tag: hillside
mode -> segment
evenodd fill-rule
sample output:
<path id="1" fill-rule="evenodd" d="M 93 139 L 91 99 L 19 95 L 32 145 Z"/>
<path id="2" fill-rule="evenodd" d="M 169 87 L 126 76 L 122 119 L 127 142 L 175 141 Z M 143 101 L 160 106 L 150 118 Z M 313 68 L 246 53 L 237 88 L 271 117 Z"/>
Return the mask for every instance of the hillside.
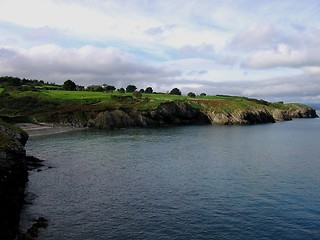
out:
<path id="1" fill-rule="evenodd" d="M 15 123 L 20 122 L 46 122 L 69 125 L 80 127 L 90 126 L 101 128 L 128 127 L 143 127 L 152 126 L 190 124 L 247 124 L 266 123 L 284 120 L 290 120 L 293 118 L 304 118 L 317 117 L 315 110 L 302 104 L 293 104 L 273 103 L 265 101 L 243 97 L 219 95 L 215 96 L 200 96 L 192 97 L 168 94 L 141 94 L 137 96 L 133 93 L 76 91 L 54 90 L 44 90 L 38 89 L 30 91 L 12 90 L 3 90 L 0 94 L 0 117 L 7 121 Z"/>

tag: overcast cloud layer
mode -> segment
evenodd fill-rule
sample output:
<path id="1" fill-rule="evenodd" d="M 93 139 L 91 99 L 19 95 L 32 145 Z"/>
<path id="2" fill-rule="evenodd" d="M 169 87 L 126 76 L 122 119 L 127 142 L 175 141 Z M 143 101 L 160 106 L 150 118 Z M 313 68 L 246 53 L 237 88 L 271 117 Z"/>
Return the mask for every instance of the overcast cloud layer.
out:
<path id="1" fill-rule="evenodd" d="M 197 93 L 241 95 L 279 101 L 320 102 L 320 1 L 316 0 L 224 0 L 72 0 L 0 0 L 0 76 L 15 76 L 61 83 L 70 78 L 79 85 L 108 84 L 123 88 L 132 83 L 139 88 L 153 87 L 155 91 L 168 91 L 175 87 L 180 88 L 184 94 L 190 91 Z"/>

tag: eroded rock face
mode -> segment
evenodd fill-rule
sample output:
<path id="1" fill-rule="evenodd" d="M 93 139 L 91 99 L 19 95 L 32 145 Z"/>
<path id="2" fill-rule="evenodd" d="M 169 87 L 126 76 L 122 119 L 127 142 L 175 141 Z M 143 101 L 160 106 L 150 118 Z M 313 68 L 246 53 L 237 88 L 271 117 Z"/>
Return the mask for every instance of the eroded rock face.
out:
<path id="1" fill-rule="evenodd" d="M 280 109 L 276 109 L 271 111 L 272 115 L 276 121 L 287 121 L 292 120 L 292 116 L 291 118 L 290 115 L 285 111 Z"/>
<path id="2" fill-rule="evenodd" d="M 314 118 L 318 117 L 315 110 L 313 108 L 303 105 L 304 106 L 294 105 L 286 111 L 289 116 L 293 118 Z"/>
<path id="3" fill-rule="evenodd" d="M 236 124 L 247 125 L 253 124 L 268 123 L 273 123 L 276 121 L 275 120 L 270 112 L 265 109 L 250 109 L 252 110 L 246 109 L 242 110 L 238 109 L 239 110 L 231 111 L 225 111 L 221 112 L 207 111 L 206 113 L 208 116 L 212 124 L 225 125 L 232 125 Z"/>
<path id="4" fill-rule="evenodd" d="M 25 184 L 27 180 L 28 173 L 27 172 L 26 156 L 24 146 L 27 137 L 21 137 L 19 133 L 13 134 L 12 130 L 0 125 L 0 164 L 0 239 L 15 239 L 18 228 L 20 212 L 23 204 Z"/>
<path id="5" fill-rule="evenodd" d="M 96 118 L 89 121 L 89 126 L 97 128 L 110 129 L 117 128 L 140 127 L 148 127 L 174 125 L 197 124 L 206 124 L 231 125 L 245 125 L 269 123 L 275 123 L 275 121 L 285 121 L 292 120 L 292 118 L 310 118 L 317 117 L 315 110 L 307 106 L 301 105 L 296 105 L 292 104 L 290 108 L 285 110 L 281 109 L 258 108 L 254 109 L 238 109 L 227 111 L 202 110 L 192 108 L 189 104 L 181 102 L 170 102 L 162 104 L 155 110 L 149 111 L 119 110 L 106 111 L 98 114 Z"/>
<path id="6" fill-rule="evenodd" d="M 28 135 L 27 133 L 21 130 L 21 132 L 17 132 L 5 126 L 1 125 L 1 122 L 0 124 L 0 131 L 4 132 L 10 136 L 14 139 L 18 140 L 23 146 L 25 145 L 27 141 L 29 136 Z"/>
<path id="7" fill-rule="evenodd" d="M 210 123 L 208 117 L 203 113 L 199 110 L 193 108 L 189 105 L 185 103 L 175 102 L 170 102 L 160 105 L 156 110 L 148 111 L 139 111 L 141 112 L 130 110 L 127 111 L 121 110 L 106 111 L 98 114 L 96 118 L 89 121 L 89 126 L 98 128 L 109 129 L 117 128 L 140 127 L 150 127 L 172 125 L 195 124 L 201 124 Z"/>
<path id="8" fill-rule="evenodd" d="M 172 125 L 195 124 L 206 124 L 210 123 L 207 115 L 199 110 L 191 107 L 190 105 L 182 102 L 171 102 L 165 103 L 160 105 L 156 110 L 149 112 L 146 115 L 154 121 L 158 122 L 158 126 L 165 125 Z"/>

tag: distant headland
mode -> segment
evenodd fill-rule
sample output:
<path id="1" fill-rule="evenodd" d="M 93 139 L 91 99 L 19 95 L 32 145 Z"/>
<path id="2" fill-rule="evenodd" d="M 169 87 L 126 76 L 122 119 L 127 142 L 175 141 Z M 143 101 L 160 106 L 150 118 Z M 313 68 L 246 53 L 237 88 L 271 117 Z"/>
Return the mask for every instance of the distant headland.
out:
<path id="1" fill-rule="evenodd" d="M 294 118 L 312 118 L 317 117 L 316 111 L 308 106 L 296 103 L 285 104 L 281 102 L 271 102 L 245 97 L 222 95 L 208 96 L 204 93 L 197 95 L 190 91 L 185 97 L 177 87 L 166 93 L 158 93 L 153 91 L 152 87 L 138 90 L 135 85 L 129 85 L 125 88 L 117 89 L 113 86 L 105 84 L 100 86 L 90 86 L 86 88 L 76 85 L 72 80 L 67 80 L 61 85 L 35 80 L 22 79 L 14 77 L 0 77 L 0 117 L 7 122 L 16 123 L 22 122 L 33 123 L 49 123 L 59 125 L 78 127 L 90 127 L 110 129 L 117 128 L 140 127 L 152 127 L 174 125 L 203 124 L 219 124 L 230 125 L 237 124 L 246 125 L 250 124 L 271 123 L 278 121 L 290 120 Z"/>

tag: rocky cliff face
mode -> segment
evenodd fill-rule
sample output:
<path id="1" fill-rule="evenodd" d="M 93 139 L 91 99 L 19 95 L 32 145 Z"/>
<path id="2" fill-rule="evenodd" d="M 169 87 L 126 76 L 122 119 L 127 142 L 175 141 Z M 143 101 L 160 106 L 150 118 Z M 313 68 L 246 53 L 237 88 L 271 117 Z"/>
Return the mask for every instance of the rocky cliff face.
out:
<path id="1" fill-rule="evenodd" d="M 27 134 L 23 131 L 19 133 L 5 126 L 0 124 L 0 239 L 15 239 L 18 228 L 20 211 L 23 203 L 25 184 L 27 181 L 27 171 L 26 156 L 24 146 L 27 140 Z"/>
<path id="2" fill-rule="evenodd" d="M 265 123 L 273 123 L 276 121 L 275 120 L 271 113 L 265 109 L 237 109 L 233 111 L 214 112 L 216 111 L 206 111 L 206 113 L 210 120 L 212 124 L 225 125 L 235 125 L 233 124 L 247 125 Z"/>
<path id="3" fill-rule="evenodd" d="M 290 104 L 288 110 L 286 110 L 286 113 L 292 118 L 314 118 L 318 117 L 315 110 L 314 109 L 310 107 L 305 105 L 295 104 Z"/>
<path id="4" fill-rule="evenodd" d="M 235 125 L 233 124 L 246 125 L 268 123 L 274 123 L 277 121 L 283 121 L 292 120 L 292 118 L 306 118 L 317 117 L 315 110 L 304 105 L 292 104 L 290 106 L 283 109 L 274 109 L 265 107 L 248 109 L 247 108 L 230 110 L 231 111 L 218 111 L 207 109 L 201 110 L 194 108 L 187 103 L 181 102 L 170 102 L 160 105 L 156 110 L 148 111 L 135 111 L 131 109 L 123 110 L 110 110 L 102 112 L 88 122 L 88 126 L 97 128 L 110 129 L 117 128 L 140 127 L 149 127 L 173 125 L 200 124 Z"/>
<path id="5" fill-rule="evenodd" d="M 292 120 L 292 118 L 285 110 L 277 109 L 273 109 L 275 110 L 271 110 L 271 113 L 273 117 L 276 121 L 287 121 Z"/>
<path id="6" fill-rule="evenodd" d="M 107 111 L 99 113 L 96 118 L 89 121 L 89 126 L 91 127 L 107 129 L 119 128 L 136 127 L 151 127 L 162 126 L 175 125 L 198 124 L 209 124 L 210 122 L 208 118 L 204 113 L 197 109 L 193 108 L 188 104 L 181 102 L 168 102 L 170 103 L 165 103 L 159 106 L 156 110 L 148 111 L 119 110 Z"/>
<path id="7" fill-rule="evenodd" d="M 294 118 L 316 118 L 318 117 L 315 110 L 312 108 L 308 106 L 299 104 L 288 104 L 285 109 L 275 109 L 271 110 L 271 112 L 273 116 L 276 121 L 284 121 L 291 120 Z"/>

